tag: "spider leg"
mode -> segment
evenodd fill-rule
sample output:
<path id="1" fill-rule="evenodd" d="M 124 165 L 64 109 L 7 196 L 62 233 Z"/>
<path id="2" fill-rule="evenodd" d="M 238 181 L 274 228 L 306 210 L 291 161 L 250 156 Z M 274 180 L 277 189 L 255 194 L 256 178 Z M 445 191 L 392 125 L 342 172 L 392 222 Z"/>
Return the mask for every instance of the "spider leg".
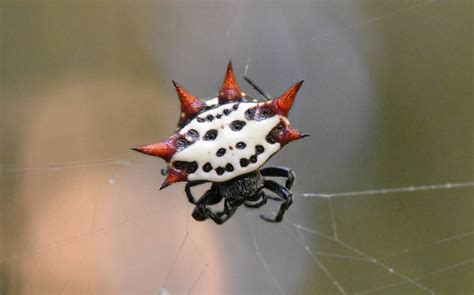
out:
<path id="1" fill-rule="evenodd" d="M 193 211 L 192 215 L 194 219 L 198 221 L 202 221 L 206 219 L 211 217 L 212 218 L 209 213 L 209 212 L 213 212 L 206 206 L 210 205 L 214 205 L 218 203 L 222 200 L 222 196 L 218 194 L 216 194 L 214 190 L 210 189 L 210 190 L 206 191 L 202 197 L 196 202 L 196 206 Z"/>
<path id="2" fill-rule="evenodd" d="M 199 181 L 191 181 L 186 184 L 185 188 L 185 192 L 188 199 L 190 203 L 195 204 L 196 204 L 196 201 L 191 191 L 191 187 L 199 185 L 204 183 L 208 181 L 201 180 L 197 180 Z"/>
<path id="3" fill-rule="evenodd" d="M 265 195 L 263 191 L 260 191 L 258 194 L 258 198 L 254 201 L 258 201 L 259 202 L 245 201 L 243 205 L 249 208 L 258 208 L 262 206 L 267 203 L 267 200 L 269 198 Z M 278 200 L 280 200 L 279 198 Z"/>
<path id="4" fill-rule="evenodd" d="M 289 191 L 293 185 L 295 178 L 295 174 L 292 169 L 285 167 L 265 167 L 260 170 L 260 172 L 262 176 L 278 177 L 283 177 L 287 178 L 285 185 L 285 186 Z"/>
<path id="5" fill-rule="evenodd" d="M 266 101 L 271 100 L 271 97 L 267 94 L 252 80 L 245 75 L 243 76 L 244 80 L 248 83 L 260 94 L 265 98 Z"/>
<path id="6" fill-rule="evenodd" d="M 259 216 L 266 221 L 271 222 L 281 222 L 283 218 L 284 213 L 286 212 L 291 205 L 293 201 L 292 193 L 285 187 L 272 180 L 265 180 L 264 184 L 264 188 L 265 188 L 276 194 L 284 200 L 280 207 L 279 211 L 275 217 L 274 218 L 268 217 L 262 214 Z"/>
<path id="7" fill-rule="evenodd" d="M 239 205 L 235 206 L 231 205 L 227 200 L 224 203 L 224 210 L 220 212 L 215 212 L 209 208 L 206 208 L 206 215 L 210 218 L 217 224 L 222 224 L 228 220 L 235 212 Z"/>

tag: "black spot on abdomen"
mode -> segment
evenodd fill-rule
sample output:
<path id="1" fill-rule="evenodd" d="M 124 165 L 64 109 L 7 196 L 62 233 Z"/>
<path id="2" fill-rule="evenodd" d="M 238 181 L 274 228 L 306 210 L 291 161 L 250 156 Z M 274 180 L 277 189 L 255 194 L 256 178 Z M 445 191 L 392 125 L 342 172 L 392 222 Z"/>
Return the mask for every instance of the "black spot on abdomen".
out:
<path id="1" fill-rule="evenodd" d="M 240 162 L 241 167 L 247 167 L 249 164 L 249 160 L 245 159 L 246 158 L 242 158 L 241 157 Z"/>
<path id="2" fill-rule="evenodd" d="M 208 130 L 205 134 L 203 138 L 204 140 L 208 141 L 215 140 L 218 134 L 218 131 L 215 129 L 210 129 L 212 130 Z"/>
<path id="3" fill-rule="evenodd" d="M 254 155 L 253 155 L 249 158 L 251 163 L 256 163 L 257 161 L 257 157 Z"/>
<path id="4" fill-rule="evenodd" d="M 202 168 L 204 172 L 208 172 L 212 170 L 213 167 L 212 166 L 210 163 L 206 163 L 203 167 L 204 168 Z"/>
<path id="5" fill-rule="evenodd" d="M 226 152 L 226 149 L 224 148 L 220 148 L 216 153 L 217 156 L 219 157 L 223 156 Z"/>
<path id="6" fill-rule="evenodd" d="M 221 175 L 225 172 L 224 168 L 220 167 L 219 167 L 215 169 L 217 174 L 220 175 Z"/>
<path id="7" fill-rule="evenodd" d="M 256 145 L 255 149 L 256 151 L 257 156 L 258 154 L 262 154 L 264 151 L 264 147 L 261 145 Z"/>
<path id="8" fill-rule="evenodd" d="M 191 162 L 181 161 L 175 161 L 173 164 L 174 168 L 181 171 L 184 171 L 190 174 L 194 173 L 198 168 L 198 165 L 196 161 Z"/>
<path id="9" fill-rule="evenodd" d="M 192 138 L 194 139 L 199 137 L 199 135 L 198 131 L 194 129 L 189 129 L 191 130 L 188 130 L 187 134 Z"/>
<path id="10" fill-rule="evenodd" d="M 250 108 L 245 111 L 244 115 L 247 120 L 254 120 L 255 118 L 256 111 L 255 108 Z"/>
<path id="11" fill-rule="evenodd" d="M 239 142 L 236 144 L 236 148 L 239 149 L 244 149 L 246 146 L 247 145 L 243 142 Z"/>
<path id="12" fill-rule="evenodd" d="M 240 120 L 236 120 L 232 122 L 231 121 L 230 126 L 231 130 L 235 131 L 239 131 L 243 129 L 242 128 L 246 125 L 246 122 Z"/>
<path id="13" fill-rule="evenodd" d="M 234 170 L 234 168 L 232 164 L 229 163 L 225 166 L 225 170 L 229 172 L 235 171 Z"/>
<path id="14" fill-rule="evenodd" d="M 275 144 L 276 142 L 275 137 L 274 139 L 273 133 L 272 135 L 271 133 L 266 136 L 266 141 L 271 144 Z"/>

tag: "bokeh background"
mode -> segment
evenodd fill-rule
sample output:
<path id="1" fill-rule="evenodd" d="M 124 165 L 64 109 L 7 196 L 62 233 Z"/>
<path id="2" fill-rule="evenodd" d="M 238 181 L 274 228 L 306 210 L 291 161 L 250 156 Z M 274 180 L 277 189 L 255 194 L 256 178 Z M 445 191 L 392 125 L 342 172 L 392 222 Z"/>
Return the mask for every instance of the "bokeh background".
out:
<path id="1" fill-rule="evenodd" d="M 473 294 L 473 192 L 474 171 L 473 126 L 473 56 L 472 1 L 428 0 L 373 1 L 251 2 L 132 1 L 1 1 L 0 9 L 0 294 L 301 294 L 427 294 Z M 313 136 L 290 145 L 273 158 L 269 164 L 291 166 L 297 173 L 296 193 L 332 193 L 433 184 L 468 183 L 465 187 L 324 198 L 296 196 L 283 224 L 268 224 L 258 219 L 258 212 L 275 211 L 278 204 L 269 204 L 258 211 L 240 208 L 234 217 L 222 226 L 194 221 L 180 183 L 160 192 L 162 160 L 131 153 L 128 147 L 162 140 L 175 129 L 180 107 L 170 80 L 175 78 L 194 94 L 204 98 L 216 95 L 230 57 L 242 88 L 255 95 L 242 78 L 244 71 L 272 96 L 279 95 L 295 81 L 306 80 L 290 116 L 293 125 Z"/>

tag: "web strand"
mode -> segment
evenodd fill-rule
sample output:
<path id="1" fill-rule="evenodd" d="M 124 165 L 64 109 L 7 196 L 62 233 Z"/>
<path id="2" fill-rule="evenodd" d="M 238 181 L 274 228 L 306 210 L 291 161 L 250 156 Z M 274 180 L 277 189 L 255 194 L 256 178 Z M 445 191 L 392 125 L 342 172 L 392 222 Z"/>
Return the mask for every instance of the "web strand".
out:
<path id="1" fill-rule="evenodd" d="M 373 17 L 367 20 L 363 21 L 350 25 L 334 30 L 332 30 L 326 33 L 312 38 L 311 41 L 315 42 L 316 41 L 320 41 L 323 39 L 336 35 L 373 23 L 378 22 L 384 19 L 396 16 L 402 13 L 420 8 L 425 7 L 434 3 L 439 0 L 430 0 L 425 2 L 424 2 L 408 7 L 392 11 L 385 14 Z"/>
<path id="2" fill-rule="evenodd" d="M 296 227 L 298 233 L 300 238 L 300 242 L 302 243 L 305 250 L 311 257 L 320 268 L 327 276 L 332 282 L 335 286 L 340 292 L 340 293 L 344 295 L 347 294 L 343 287 L 341 286 L 327 268 L 317 257 L 311 250 L 309 246 L 307 244 L 303 234 L 300 227 Z"/>
<path id="3" fill-rule="evenodd" d="M 435 292 L 422 285 L 415 280 L 410 278 L 391 267 L 363 252 L 339 239 L 336 239 L 312 229 L 290 221 L 286 221 L 294 225 L 299 232 L 304 231 L 308 233 L 314 234 L 333 241 L 337 243 L 347 249 L 365 258 L 372 263 L 399 277 L 408 283 L 412 284 L 417 287 L 433 295 Z M 315 260 L 316 262 L 326 273 L 338 287 L 342 294 L 346 294 L 344 290 L 330 274 L 324 266 L 319 260 Z M 305 245 L 305 250 L 311 255 L 309 256 L 315 257 L 313 253 L 309 250 L 309 246 Z M 301 232 L 302 239 L 304 242 L 304 238 Z"/>
<path id="4" fill-rule="evenodd" d="M 251 232 L 254 246 L 256 250 L 256 254 L 262 263 L 266 271 L 270 276 L 274 283 L 277 287 L 280 290 L 281 294 L 286 294 L 276 278 L 268 264 L 261 253 L 259 246 L 258 245 L 255 230 L 249 217 L 249 215 L 247 215 L 248 223 L 250 227 Z"/>
<path id="5" fill-rule="evenodd" d="M 474 187 L 474 181 L 469 182 L 457 182 L 365 190 L 336 193 L 294 193 L 295 196 L 309 199 L 322 198 L 328 200 L 329 219 L 332 229 L 332 234 L 326 234 L 286 217 L 282 226 L 291 233 L 311 259 L 324 273 L 341 294 L 352 293 L 347 286 L 343 286 L 338 279 L 320 259 L 322 257 L 329 259 L 341 259 L 347 261 L 359 261 L 373 264 L 381 268 L 385 271 L 398 277 L 401 281 L 354 292 L 357 294 L 366 294 L 408 284 L 412 285 L 427 293 L 434 294 L 435 291 L 420 283 L 422 280 L 447 271 L 474 264 L 473 258 L 461 261 L 455 261 L 438 269 L 414 277 L 410 277 L 399 270 L 392 267 L 385 262 L 388 258 L 413 252 L 422 251 L 435 246 L 468 238 L 474 236 L 474 231 L 462 232 L 414 247 L 391 253 L 378 258 L 362 251 L 346 242 L 338 233 L 337 212 L 333 202 L 333 198 L 374 196 L 397 193 L 406 193 L 422 191 L 450 190 Z M 97 228 L 95 220 L 98 213 L 97 202 L 102 191 L 99 186 L 95 192 L 91 228 L 87 233 L 77 235 L 71 238 L 58 241 L 26 253 L 4 258 L 0 263 L 3 263 L 17 259 L 22 259 L 39 252 L 65 246 L 94 235 L 98 236 L 119 229 L 126 224 L 138 222 L 146 217 L 159 212 L 160 208 L 143 212 L 138 216 L 128 218 L 102 228 Z M 105 161 L 78 162 L 55 165 L 44 165 L 24 167 L 0 167 L 0 175 L 33 173 L 53 171 L 60 171 L 64 169 L 68 169 L 114 165 L 121 166 L 131 166 L 130 162 L 126 160 L 103 160 Z M 185 247 L 190 241 L 197 256 L 202 256 L 189 230 L 191 204 L 186 211 L 186 227 L 184 235 L 162 284 L 161 294 L 168 294 L 166 287 L 170 282 L 178 260 L 182 255 Z M 336 253 L 312 250 L 305 238 L 305 234 L 315 235 L 319 238 L 329 240 L 350 251 L 353 255 L 343 255 Z M 253 214 L 246 214 L 251 233 L 251 237 L 256 255 L 278 290 L 284 295 L 285 292 L 280 282 L 260 250 L 254 224 L 250 220 L 249 216 Z M 204 263 L 197 275 L 193 276 L 192 282 L 186 293 L 191 294 L 196 290 L 199 283 L 206 274 L 208 269 L 207 258 L 203 257 Z M 108 184 L 114 186 L 112 192 L 115 196 L 118 190 L 115 177 L 109 177 Z M 65 291 L 72 277 L 71 273 L 66 278 L 59 291 Z M 288 226 L 294 227 L 294 231 L 290 230 Z"/>
<path id="6" fill-rule="evenodd" d="M 57 164 L 48 164 L 36 165 L 21 167 L 8 166 L 4 165 L 0 166 L 0 175 L 17 174 L 26 174 L 38 172 L 53 171 L 59 171 L 63 169 L 70 168 L 79 168 L 100 167 L 112 165 L 125 166 L 130 166 L 131 162 L 127 160 L 119 159 L 113 159 L 111 160 L 88 161 L 76 162 L 72 162 Z"/>
<path id="7" fill-rule="evenodd" d="M 452 183 L 436 184 L 427 185 L 411 186 L 395 188 L 386 188 L 370 190 L 358 191 L 345 192 L 339 193 L 295 193 L 294 196 L 301 196 L 305 198 L 326 198 L 347 197 L 351 197 L 371 195 L 377 195 L 386 194 L 407 192 L 426 191 L 431 190 L 454 189 L 468 187 L 474 187 L 474 182 L 460 182 L 456 183 Z"/>
<path id="8" fill-rule="evenodd" d="M 464 261 L 450 265 L 438 270 L 431 272 L 427 273 L 423 275 L 412 279 L 414 281 L 419 281 L 426 278 L 445 272 L 451 270 L 470 264 L 474 263 L 474 259 L 471 259 Z M 391 288 L 406 284 L 408 282 L 400 282 L 398 283 L 394 283 L 381 286 L 378 287 L 365 290 L 356 292 L 353 294 L 368 294 L 377 291 L 385 290 Z"/>
<path id="9" fill-rule="evenodd" d="M 208 266 L 209 265 L 205 264 L 199 273 L 197 277 L 186 294 L 191 294 L 195 287 L 201 279 L 205 272 Z"/>

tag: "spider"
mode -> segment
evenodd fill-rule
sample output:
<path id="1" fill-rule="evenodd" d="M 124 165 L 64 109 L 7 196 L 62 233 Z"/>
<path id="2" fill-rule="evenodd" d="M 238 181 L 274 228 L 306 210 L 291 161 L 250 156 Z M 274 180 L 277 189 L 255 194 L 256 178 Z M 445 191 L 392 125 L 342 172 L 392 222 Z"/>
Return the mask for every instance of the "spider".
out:
<path id="1" fill-rule="evenodd" d="M 167 139 L 158 143 L 139 146 L 131 149 L 145 154 L 161 157 L 169 165 L 162 172 L 166 178 L 160 189 L 164 189 L 171 184 L 186 180 L 185 192 L 190 203 L 195 205 L 192 215 L 195 220 L 200 221 L 211 219 L 218 224 L 226 222 L 241 205 L 251 208 L 258 208 L 266 204 L 268 199 L 282 201 L 278 212 L 275 216 L 259 215 L 267 222 L 280 222 L 293 201 L 291 189 L 295 179 L 295 174 L 291 169 L 283 167 L 268 167 L 260 169 L 272 156 L 288 143 L 308 136 L 292 127 L 287 118 L 297 93 L 304 81 L 297 82 L 279 97 L 271 99 L 249 78 L 243 77 L 256 91 L 265 97 L 266 101 L 259 102 L 241 91 L 233 72 L 232 63 L 229 61 L 224 81 L 217 97 L 204 101 L 192 95 L 176 82 L 172 81 L 176 89 L 181 105 L 181 113 L 176 132 Z M 211 187 L 197 200 L 191 191 L 192 187 L 211 181 Z M 281 177 L 287 179 L 284 186 L 265 177 Z M 224 203 L 223 211 L 215 211 L 210 206 L 220 203 L 223 199 Z M 265 190 L 272 192 L 275 196 L 266 195 Z"/>

